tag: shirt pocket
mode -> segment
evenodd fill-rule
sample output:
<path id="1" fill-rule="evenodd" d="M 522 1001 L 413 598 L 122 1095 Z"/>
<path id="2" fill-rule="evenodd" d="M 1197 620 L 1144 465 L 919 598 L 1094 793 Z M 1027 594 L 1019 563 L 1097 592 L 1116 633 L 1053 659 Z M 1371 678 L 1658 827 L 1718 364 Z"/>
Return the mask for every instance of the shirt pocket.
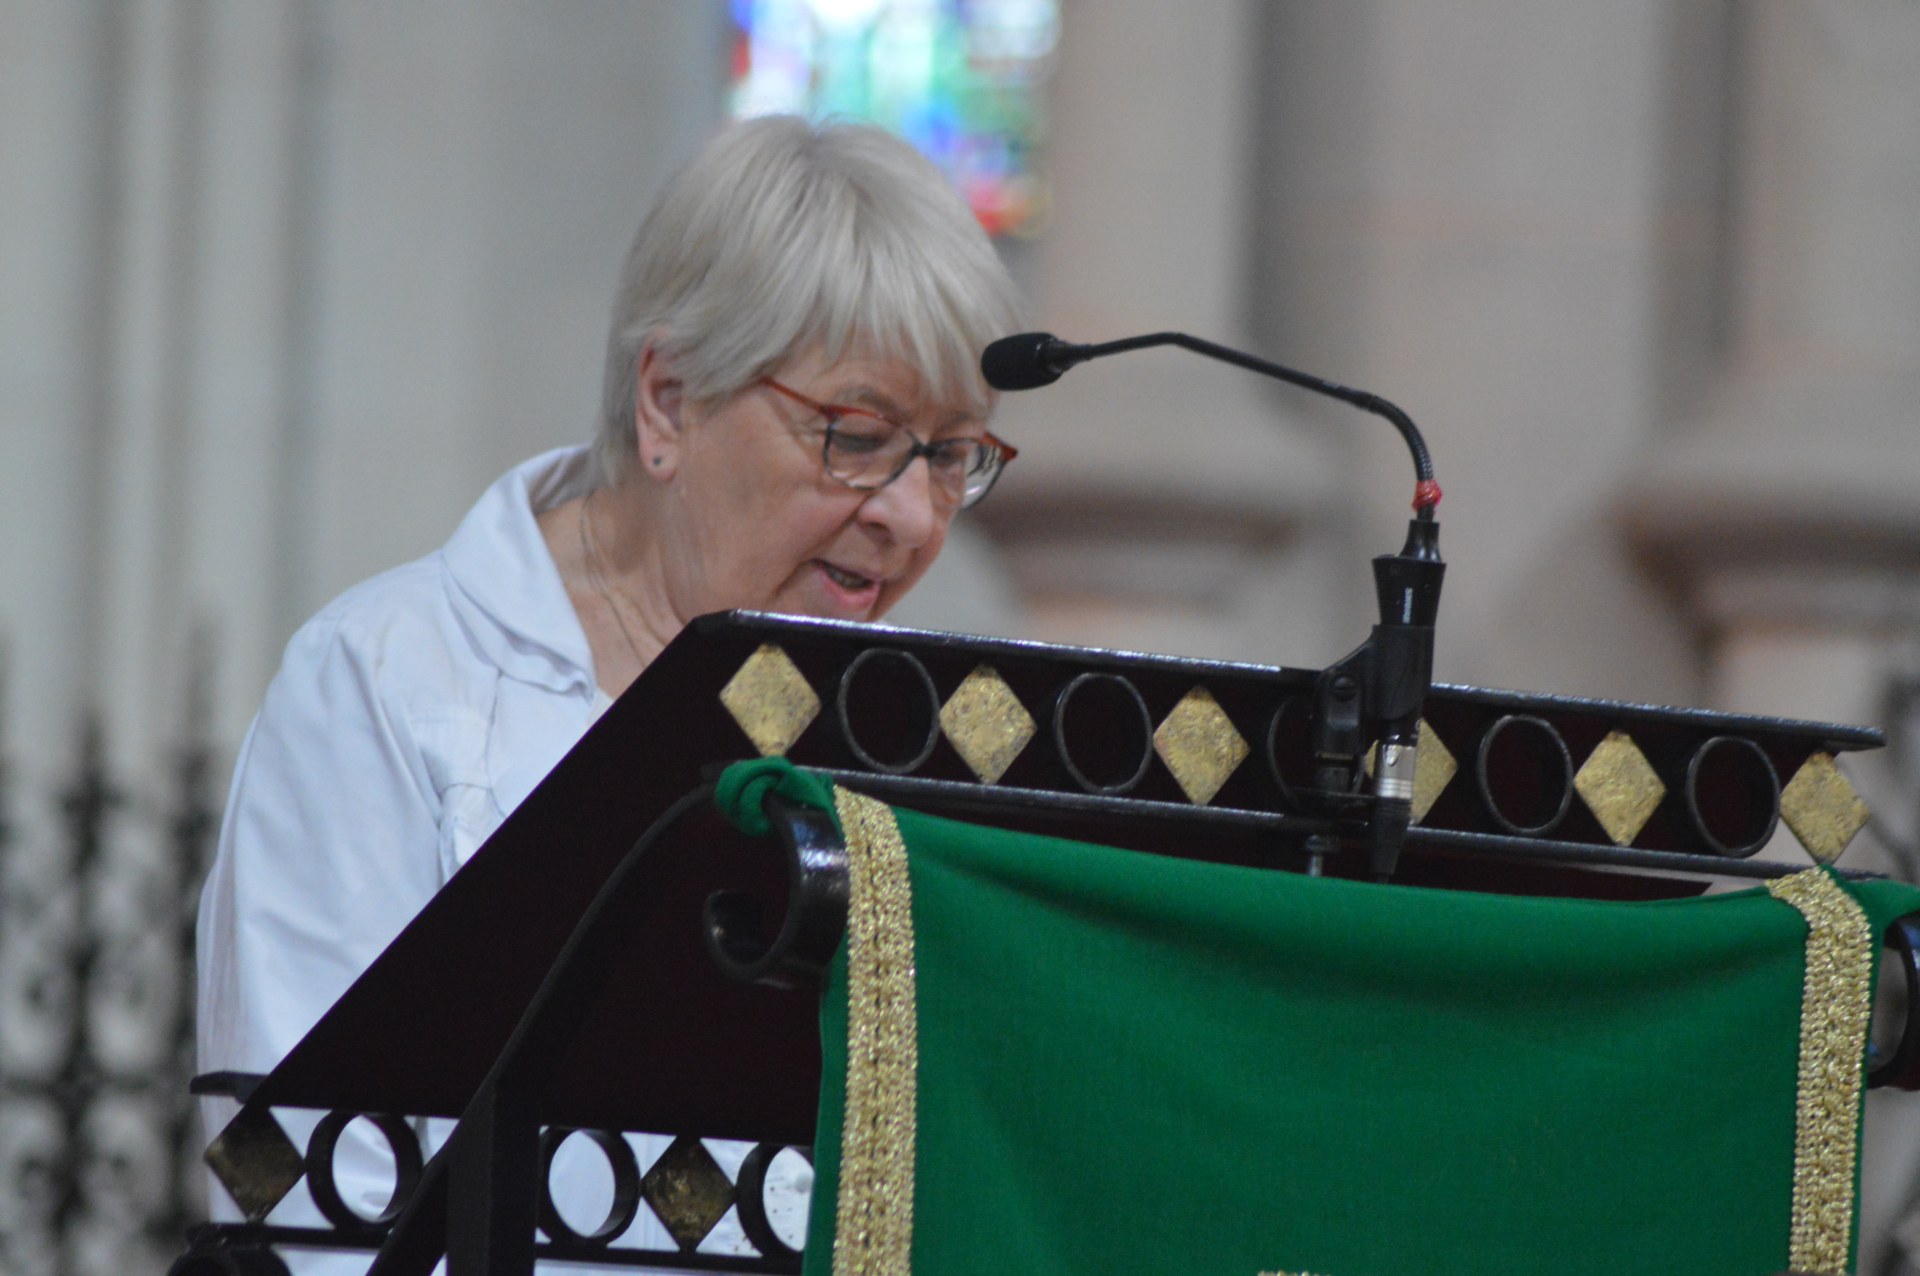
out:
<path id="1" fill-rule="evenodd" d="M 595 717 L 590 701 L 576 690 L 558 691 L 502 677 L 497 687 L 492 728 L 486 750 L 487 787 L 494 807 L 495 826 L 520 805 L 578 741 Z"/>
<path id="2" fill-rule="evenodd" d="M 414 718 L 412 725 L 430 783 L 438 801 L 437 859 L 443 884 L 491 834 L 498 822 L 486 767 L 489 714 L 474 708 L 441 708 Z"/>

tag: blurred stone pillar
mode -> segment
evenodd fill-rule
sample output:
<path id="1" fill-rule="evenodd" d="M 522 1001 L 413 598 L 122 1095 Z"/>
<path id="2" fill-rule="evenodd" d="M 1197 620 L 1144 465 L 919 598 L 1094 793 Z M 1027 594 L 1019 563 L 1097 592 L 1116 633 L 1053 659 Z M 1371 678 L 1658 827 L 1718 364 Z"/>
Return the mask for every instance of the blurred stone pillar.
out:
<path id="1" fill-rule="evenodd" d="M 1768 3 L 1745 8 L 1729 354 L 1701 408 L 1649 451 L 1625 509 L 1645 561 L 1660 574 L 1707 640 L 1713 700 L 1728 708 L 1881 721 L 1884 684 L 1912 662 L 1920 628 L 1920 308 L 1920 99 L 1911 88 L 1920 71 L 1920 11 L 1909 4 Z M 1872 790 L 1889 784 L 1884 765 L 1870 755 L 1858 760 L 1859 782 Z M 1885 803 L 1896 826 L 1902 822 L 1898 793 L 1888 788 Z"/>
<path id="2" fill-rule="evenodd" d="M 1485 0 L 1439 6 L 1404 0 L 1302 0 L 1267 8 L 1259 256 L 1264 335 L 1312 367 L 1395 400 L 1424 428 L 1446 496 L 1439 510 L 1448 575 L 1436 656 L 1438 676 L 1455 681 L 1683 702 L 1694 695 L 1689 637 L 1635 572 L 1610 525 L 1610 496 L 1653 426 L 1662 371 L 1658 316 L 1671 267 L 1666 219 L 1674 198 L 1668 174 L 1700 170 L 1699 130 L 1676 128 L 1706 107 L 1693 15 L 1715 7 L 1636 2 L 1571 8 Z M 1404 449 L 1365 418 L 1326 417 L 1347 451 L 1343 486 L 1354 495 L 1340 513 L 1351 562 L 1396 547 L 1406 512 Z"/>
<path id="3" fill-rule="evenodd" d="M 1650 454 L 1627 509 L 1639 545 L 1707 640 L 1712 699 L 1727 708 L 1883 724 L 1913 681 L 1920 652 L 1920 205 L 1920 8 L 1910 4 L 1773 1 L 1745 6 L 1731 344 L 1726 374 L 1690 422 Z M 1920 1258 L 1894 1258 L 1887 1233 L 1903 1212 L 1910 1252 L 1920 1256 L 1920 1220 L 1912 1210 L 1920 1169 L 1920 1106 L 1905 1094 L 1870 1099 L 1861 1272 L 1920 1272 Z M 1849 757 L 1849 774 L 1876 811 L 1880 826 L 1860 836 L 1847 862 L 1912 875 L 1915 865 L 1889 853 L 1888 844 L 1914 846 L 1920 787 L 1910 740 L 1903 751 Z"/>
<path id="4" fill-rule="evenodd" d="M 1250 373 L 1175 350 L 1155 350 L 1083 366 L 1051 388 L 1006 397 L 1001 410 L 1005 433 L 1025 447 L 1017 469 L 979 512 L 1019 593 L 1031 636 L 1101 645 L 1300 664 L 1326 662 L 1356 641 L 1321 604 L 1329 592 L 1302 537 L 1331 497 L 1329 451 L 1300 421 L 1300 392 L 1278 392 Z M 1050 222 L 1023 257 L 1035 290 L 1035 325 L 1079 342 L 1171 329 L 1250 348 L 1247 275 L 1260 6 L 1245 0 L 1174 6 L 1152 0 L 1067 3 L 1050 107 L 1047 161 L 1055 201 Z"/>
<path id="5" fill-rule="evenodd" d="M 111 706 L 108 741 L 117 768 L 146 767 L 178 738 L 188 655 L 210 655 L 216 736 L 235 744 L 292 629 L 344 586 L 438 546 L 488 481 L 536 450 L 586 439 L 594 427 L 606 321 L 620 258 L 653 190 L 719 120 L 726 65 L 723 8 L 583 0 L 558 8 L 528 0 L 423 0 L 403 7 L 347 0 L 24 0 L 0 10 L 7 280 L 0 409 L 0 628 L 13 674 L 4 735 L 36 742 L 31 768 L 69 742 L 83 706 Z"/>

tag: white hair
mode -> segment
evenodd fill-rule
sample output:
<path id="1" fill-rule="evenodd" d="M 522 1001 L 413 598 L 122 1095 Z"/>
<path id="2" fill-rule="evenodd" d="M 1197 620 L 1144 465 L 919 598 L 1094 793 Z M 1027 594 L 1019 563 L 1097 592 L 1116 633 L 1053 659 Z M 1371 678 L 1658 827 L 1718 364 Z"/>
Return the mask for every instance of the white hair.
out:
<path id="1" fill-rule="evenodd" d="M 712 403 L 749 386 L 803 351 L 818 349 L 829 362 L 853 353 L 907 362 L 937 402 L 965 402 L 983 418 L 993 400 L 977 366 L 984 345 L 1019 328 L 1017 291 L 985 232 L 938 169 L 904 140 L 872 126 L 771 115 L 734 124 L 709 143 L 668 185 L 640 228 L 624 263 L 614 307 L 595 456 L 601 482 L 617 479 L 635 454 L 635 369 L 647 344 L 670 359 L 690 401 Z"/>

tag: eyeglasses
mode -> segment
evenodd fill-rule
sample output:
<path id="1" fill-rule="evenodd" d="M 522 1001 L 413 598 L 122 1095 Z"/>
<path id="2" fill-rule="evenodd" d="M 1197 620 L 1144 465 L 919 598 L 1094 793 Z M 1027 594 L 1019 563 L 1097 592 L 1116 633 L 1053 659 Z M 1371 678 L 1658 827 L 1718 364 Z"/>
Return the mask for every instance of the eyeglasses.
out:
<path id="1" fill-rule="evenodd" d="M 919 456 L 927 458 L 931 494 L 944 509 L 965 509 L 977 504 L 990 490 L 1007 462 L 1017 456 L 1017 449 L 991 435 L 923 442 L 901 425 L 869 410 L 821 403 L 768 377 L 759 383 L 817 413 L 824 423 L 822 462 L 827 475 L 843 485 L 861 491 L 876 491 L 895 481 Z"/>

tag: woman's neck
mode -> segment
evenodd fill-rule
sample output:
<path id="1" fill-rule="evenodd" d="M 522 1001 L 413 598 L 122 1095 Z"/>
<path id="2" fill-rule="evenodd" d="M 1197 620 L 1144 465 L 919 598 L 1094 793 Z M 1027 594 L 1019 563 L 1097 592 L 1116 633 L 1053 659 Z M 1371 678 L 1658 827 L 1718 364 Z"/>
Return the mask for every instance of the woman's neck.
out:
<path id="1" fill-rule="evenodd" d="M 627 482 L 603 487 L 538 515 L 538 522 L 588 642 L 597 683 L 612 696 L 622 693 L 678 633 L 685 623 L 671 608 L 661 557 L 662 548 L 652 504 L 660 495 L 647 484 Z"/>

